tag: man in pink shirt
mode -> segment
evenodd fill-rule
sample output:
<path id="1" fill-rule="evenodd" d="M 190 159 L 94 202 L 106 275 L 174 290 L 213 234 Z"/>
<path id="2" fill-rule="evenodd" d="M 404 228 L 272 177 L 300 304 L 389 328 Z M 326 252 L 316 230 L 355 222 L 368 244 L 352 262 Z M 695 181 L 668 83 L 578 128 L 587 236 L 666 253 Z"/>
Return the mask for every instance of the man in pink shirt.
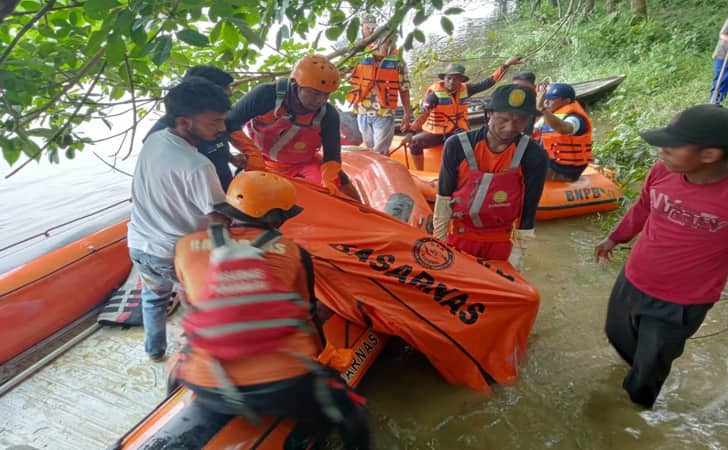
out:
<path id="1" fill-rule="evenodd" d="M 611 260 L 614 245 L 628 242 L 640 232 L 624 269 L 616 281 L 609 300 L 606 323 L 607 337 L 620 355 L 632 366 L 622 385 L 634 402 L 651 409 L 675 359 L 681 355 L 687 339 L 697 331 L 709 310 L 719 299 L 728 278 L 728 110 L 716 105 L 697 105 L 678 114 L 667 127 L 641 133 L 642 138 L 650 144 L 659 147 L 659 158 L 647 176 L 639 198 L 608 237 L 598 244 L 595 252 L 596 260 Z"/>

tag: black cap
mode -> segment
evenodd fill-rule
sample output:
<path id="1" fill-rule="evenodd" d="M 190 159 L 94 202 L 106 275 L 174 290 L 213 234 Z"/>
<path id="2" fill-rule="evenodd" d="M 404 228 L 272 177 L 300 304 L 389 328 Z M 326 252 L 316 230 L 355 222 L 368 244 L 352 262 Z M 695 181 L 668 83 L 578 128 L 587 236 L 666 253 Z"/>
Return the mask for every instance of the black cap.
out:
<path id="1" fill-rule="evenodd" d="M 534 91 L 519 85 L 509 84 L 498 87 L 492 94 L 489 110 L 499 112 L 511 112 L 525 115 L 532 116 L 537 114 L 536 105 L 536 95 Z"/>
<path id="2" fill-rule="evenodd" d="M 531 71 L 520 71 L 516 73 L 511 77 L 511 81 L 517 80 L 521 80 L 530 82 L 531 84 L 535 84 L 536 78 L 535 73 Z"/>
<path id="3" fill-rule="evenodd" d="M 659 147 L 676 147 L 693 144 L 704 148 L 711 147 L 728 148 L 728 110 L 718 105 L 712 104 L 702 104 L 687 109 L 677 114 L 667 127 L 641 132 L 640 136 L 651 145 Z"/>

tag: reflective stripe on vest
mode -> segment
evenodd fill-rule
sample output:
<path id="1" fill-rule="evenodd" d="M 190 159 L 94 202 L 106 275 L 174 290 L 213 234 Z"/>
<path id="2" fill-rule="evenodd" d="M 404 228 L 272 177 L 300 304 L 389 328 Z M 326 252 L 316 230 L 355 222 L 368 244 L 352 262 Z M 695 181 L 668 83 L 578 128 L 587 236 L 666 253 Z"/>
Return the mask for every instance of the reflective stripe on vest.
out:
<path id="1" fill-rule="evenodd" d="M 474 225 L 478 227 L 484 227 L 480 217 L 480 212 L 483 207 L 490 185 L 494 177 L 494 173 L 483 172 L 480 183 L 469 209 L 468 214 Z M 479 171 L 473 148 L 468 137 L 467 133 L 464 132 L 457 135 L 462 147 L 467 163 L 471 171 Z M 509 170 L 515 169 L 520 165 L 521 161 L 529 142 L 529 137 L 523 134 L 518 143 L 510 165 Z"/>
<path id="2" fill-rule="evenodd" d="M 321 134 L 320 125 L 326 113 L 326 104 L 315 114 L 311 113 L 296 117 L 292 116 L 286 109 L 285 100 L 289 91 L 289 82 L 287 78 L 277 79 L 275 89 L 276 95 L 274 109 L 262 116 L 257 117 L 246 123 L 246 129 L 252 140 L 262 151 L 266 158 L 275 162 L 298 164 L 311 160 L 321 145 Z M 304 143 L 304 148 L 297 148 L 299 143 Z M 306 123 L 305 118 L 310 118 L 310 122 Z M 292 144 L 295 138 L 296 142 Z"/>
<path id="3" fill-rule="evenodd" d="M 465 100 L 469 97 L 466 84 L 462 83 L 459 89 L 454 96 L 444 87 L 444 81 L 440 81 L 430 86 L 427 91 L 426 98 L 430 93 L 434 93 L 438 99 L 438 103 L 431 111 L 426 122 L 421 129 L 434 134 L 449 134 L 457 129 L 466 130 L 470 129 L 467 118 L 468 105 Z"/>
<path id="4" fill-rule="evenodd" d="M 231 240 L 227 229 L 215 223 L 209 229 L 209 236 L 213 247 L 210 253 L 210 264 L 202 301 L 194 302 L 183 321 L 183 327 L 188 336 L 190 345 L 206 350 L 217 359 L 240 359 L 260 353 L 276 351 L 285 338 L 298 330 L 311 331 L 307 321 L 307 306 L 299 294 L 282 288 L 265 260 L 263 248 L 270 247 L 281 235 L 275 230 L 266 230 L 248 245 Z"/>
<path id="5" fill-rule="evenodd" d="M 211 310 L 233 306 L 237 306 L 264 301 L 293 301 L 300 304 L 302 306 L 306 306 L 301 297 L 294 293 L 288 294 L 267 294 L 252 296 L 246 296 L 245 298 L 237 297 L 233 297 L 202 302 L 196 305 L 195 308 L 202 311 Z"/>
<path id="6" fill-rule="evenodd" d="M 308 329 L 304 321 L 296 319 L 272 319 L 274 320 L 246 322 L 239 322 L 211 327 L 200 328 L 195 331 L 195 334 L 202 337 L 218 337 L 243 331 L 282 327 L 296 327 Z"/>
<path id="7" fill-rule="evenodd" d="M 383 108 L 392 109 L 397 108 L 400 87 L 399 72 L 398 67 L 399 63 L 399 59 L 396 53 L 383 58 L 377 67 L 374 57 L 369 56 L 363 59 L 355 68 L 353 73 L 350 78 L 352 89 L 347 95 L 347 101 L 351 104 L 359 104 L 368 97 L 373 87 L 376 88 L 376 94 L 377 100 Z"/>
<path id="8" fill-rule="evenodd" d="M 580 166 L 588 164 L 592 159 L 592 124 L 589 117 L 578 102 L 574 101 L 558 109 L 554 114 L 558 118 L 563 120 L 570 115 L 577 115 L 583 119 L 587 129 L 583 134 L 577 136 L 568 134 L 562 134 L 555 131 L 541 117 L 537 123 L 534 138 L 538 140 L 547 152 L 551 160 L 560 164 L 567 165 Z"/>

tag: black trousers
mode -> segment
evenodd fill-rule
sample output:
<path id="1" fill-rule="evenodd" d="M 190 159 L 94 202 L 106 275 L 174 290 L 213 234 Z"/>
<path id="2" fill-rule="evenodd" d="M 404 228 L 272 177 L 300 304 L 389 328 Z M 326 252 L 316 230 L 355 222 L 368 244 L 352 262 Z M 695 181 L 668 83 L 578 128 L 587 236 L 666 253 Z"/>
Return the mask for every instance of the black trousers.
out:
<path id="1" fill-rule="evenodd" d="M 422 131 L 414 135 L 410 147 L 410 152 L 414 155 L 422 155 L 424 148 L 435 147 L 444 143 L 444 141 L 454 133 L 444 134 L 434 134 L 426 131 Z"/>
<path id="2" fill-rule="evenodd" d="M 713 304 L 685 305 L 667 302 L 647 295 L 631 284 L 626 278 L 623 269 L 616 281 L 609 300 L 606 323 L 606 333 L 610 342 L 620 355 L 632 367 L 623 381 L 623 387 L 628 393 L 632 401 L 648 408 L 652 407 L 671 369 L 672 362 L 682 354 L 687 339 L 697 331 Z"/>
<path id="3" fill-rule="evenodd" d="M 321 373 L 310 373 L 292 378 L 270 383 L 236 387 L 241 399 L 244 403 L 246 411 L 242 411 L 229 404 L 220 390 L 201 387 L 182 382 L 198 394 L 194 401 L 214 415 L 241 415 L 245 417 L 249 409 L 256 415 L 277 416 L 295 418 L 298 422 L 286 441 L 285 450 L 295 450 L 308 448 L 311 437 L 322 437 L 329 432 L 332 426 L 337 425 L 345 448 L 352 450 L 366 450 L 370 447 L 368 419 L 364 400 L 352 391 L 335 372 L 322 367 Z M 335 416 L 340 416 L 339 420 L 332 418 L 332 409 Z"/>

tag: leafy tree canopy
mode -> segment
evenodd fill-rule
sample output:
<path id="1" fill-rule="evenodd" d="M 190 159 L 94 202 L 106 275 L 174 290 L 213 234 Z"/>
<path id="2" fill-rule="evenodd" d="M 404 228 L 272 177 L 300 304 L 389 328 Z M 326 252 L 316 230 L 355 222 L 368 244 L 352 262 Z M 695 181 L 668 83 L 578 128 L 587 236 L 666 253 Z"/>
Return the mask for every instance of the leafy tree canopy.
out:
<path id="1" fill-rule="evenodd" d="M 396 32 L 404 19 L 413 15 L 415 25 L 422 24 L 428 16 L 443 9 L 443 0 L 216 0 L 205 2 L 194 0 L 0 0 L 0 145 L 5 159 L 13 166 L 24 155 L 23 165 L 44 155 L 58 163 L 60 151 L 70 158 L 91 141 L 74 133 L 76 126 L 92 121 L 108 122 L 122 104 L 133 113 L 132 142 L 136 123 L 156 105 L 170 81 L 179 78 L 189 66 L 200 64 L 214 64 L 233 73 L 243 86 L 288 73 L 292 64 L 304 54 L 322 50 L 319 45 L 322 33 L 330 40 L 345 38 L 352 45 L 328 55 L 340 67 L 366 48 L 367 44 L 387 33 Z M 364 11 L 378 11 L 385 22 L 367 41 L 357 41 L 360 16 Z M 424 39 L 424 33 L 416 28 L 403 39 L 406 50 Z M 447 8 L 441 21 L 444 30 L 451 34 L 453 26 L 446 15 L 460 13 L 460 8 Z M 265 46 L 274 51 L 260 63 Z"/>

